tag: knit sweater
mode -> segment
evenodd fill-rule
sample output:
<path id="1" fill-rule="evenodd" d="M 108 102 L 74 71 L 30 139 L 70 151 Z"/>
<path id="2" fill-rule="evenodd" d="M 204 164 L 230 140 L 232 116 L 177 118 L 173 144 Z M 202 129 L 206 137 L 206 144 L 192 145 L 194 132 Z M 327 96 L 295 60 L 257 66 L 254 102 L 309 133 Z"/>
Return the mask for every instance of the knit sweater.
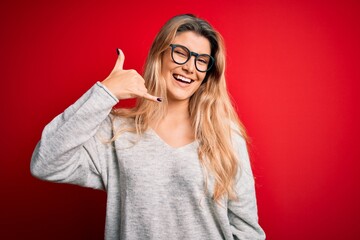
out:
<path id="1" fill-rule="evenodd" d="M 239 173 L 236 180 L 236 189 L 238 200 L 230 200 L 225 197 L 218 204 L 212 199 L 214 184 L 211 174 L 207 174 L 207 185 L 203 167 L 200 163 L 197 151 L 198 145 L 197 141 L 178 148 L 172 147 L 164 141 L 150 128 L 140 136 L 130 132 L 124 132 L 113 142 L 109 141 L 114 134 L 114 130 L 132 123 L 127 119 L 113 116 L 109 113 L 118 100 L 102 83 L 97 83 L 72 105 L 54 119 L 44 128 L 41 139 L 34 150 L 31 162 L 31 172 L 35 177 L 49 181 L 74 184 L 86 187 L 105 190 L 107 194 L 107 201 L 105 239 L 195 239 L 199 240 L 224 239 L 265 239 L 264 232 L 258 223 L 256 200 L 253 178 L 245 142 L 240 135 L 234 134 L 232 141 L 240 162 Z"/>

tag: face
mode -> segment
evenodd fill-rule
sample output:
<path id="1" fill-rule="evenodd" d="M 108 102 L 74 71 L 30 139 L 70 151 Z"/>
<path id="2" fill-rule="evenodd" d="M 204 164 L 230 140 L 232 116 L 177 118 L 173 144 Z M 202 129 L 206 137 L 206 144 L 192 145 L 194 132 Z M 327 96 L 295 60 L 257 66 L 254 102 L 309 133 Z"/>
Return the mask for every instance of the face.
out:
<path id="1" fill-rule="evenodd" d="M 164 53 L 162 59 L 162 77 L 165 79 L 167 87 L 167 95 L 169 103 L 176 101 L 189 101 L 189 99 L 196 91 L 200 86 L 206 75 L 206 72 L 200 72 L 196 69 L 195 64 L 195 56 L 191 56 L 191 58 L 185 64 L 181 65 L 174 62 L 171 56 L 171 47 Z M 206 38 L 195 33 L 190 31 L 189 31 L 178 34 L 173 41 L 172 44 L 176 44 L 183 45 L 191 51 L 200 54 L 211 54 L 211 49 L 210 42 Z"/>

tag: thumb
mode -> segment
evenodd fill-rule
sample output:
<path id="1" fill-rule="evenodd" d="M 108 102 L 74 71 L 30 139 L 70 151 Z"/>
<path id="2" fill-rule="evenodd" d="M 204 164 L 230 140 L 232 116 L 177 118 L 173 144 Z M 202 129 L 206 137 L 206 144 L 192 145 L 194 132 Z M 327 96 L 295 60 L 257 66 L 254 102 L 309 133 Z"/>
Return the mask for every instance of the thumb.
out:
<path id="1" fill-rule="evenodd" d="M 121 49 L 118 48 L 116 49 L 118 56 L 114 69 L 115 70 L 122 70 L 123 68 L 123 66 L 125 58 L 124 54 Z"/>

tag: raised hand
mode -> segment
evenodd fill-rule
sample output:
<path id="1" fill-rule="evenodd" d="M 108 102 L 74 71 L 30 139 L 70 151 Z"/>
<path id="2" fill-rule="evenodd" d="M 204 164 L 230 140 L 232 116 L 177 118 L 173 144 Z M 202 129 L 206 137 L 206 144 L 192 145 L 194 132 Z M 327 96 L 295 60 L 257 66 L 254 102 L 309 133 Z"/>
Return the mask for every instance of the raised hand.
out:
<path id="1" fill-rule="evenodd" d="M 115 65 L 111 73 L 106 79 L 102 81 L 102 84 L 106 86 L 118 99 L 125 99 L 141 97 L 145 98 L 152 101 L 161 102 L 162 100 L 161 98 L 150 95 L 147 91 L 148 91 L 145 86 L 145 81 L 141 75 L 137 71 L 132 69 L 130 70 L 124 70 L 123 67 L 125 57 L 123 53 L 120 49 L 117 49 L 118 57 Z"/>

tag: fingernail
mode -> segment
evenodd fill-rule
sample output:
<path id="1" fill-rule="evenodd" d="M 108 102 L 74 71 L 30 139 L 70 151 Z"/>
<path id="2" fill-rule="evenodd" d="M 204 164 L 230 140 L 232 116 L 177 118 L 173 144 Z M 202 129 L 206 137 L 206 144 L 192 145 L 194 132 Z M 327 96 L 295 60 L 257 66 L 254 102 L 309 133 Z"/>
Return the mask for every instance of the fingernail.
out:
<path id="1" fill-rule="evenodd" d="M 162 99 L 161 98 L 157 98 L 158 103 L 159 102 L 162 102 Z"/>
<path id="2" fill-rule="evenodd" d="M 120 55 L 120 52 L 118 48 L 116 48 L 117 54 L 118 55 Z"/>

